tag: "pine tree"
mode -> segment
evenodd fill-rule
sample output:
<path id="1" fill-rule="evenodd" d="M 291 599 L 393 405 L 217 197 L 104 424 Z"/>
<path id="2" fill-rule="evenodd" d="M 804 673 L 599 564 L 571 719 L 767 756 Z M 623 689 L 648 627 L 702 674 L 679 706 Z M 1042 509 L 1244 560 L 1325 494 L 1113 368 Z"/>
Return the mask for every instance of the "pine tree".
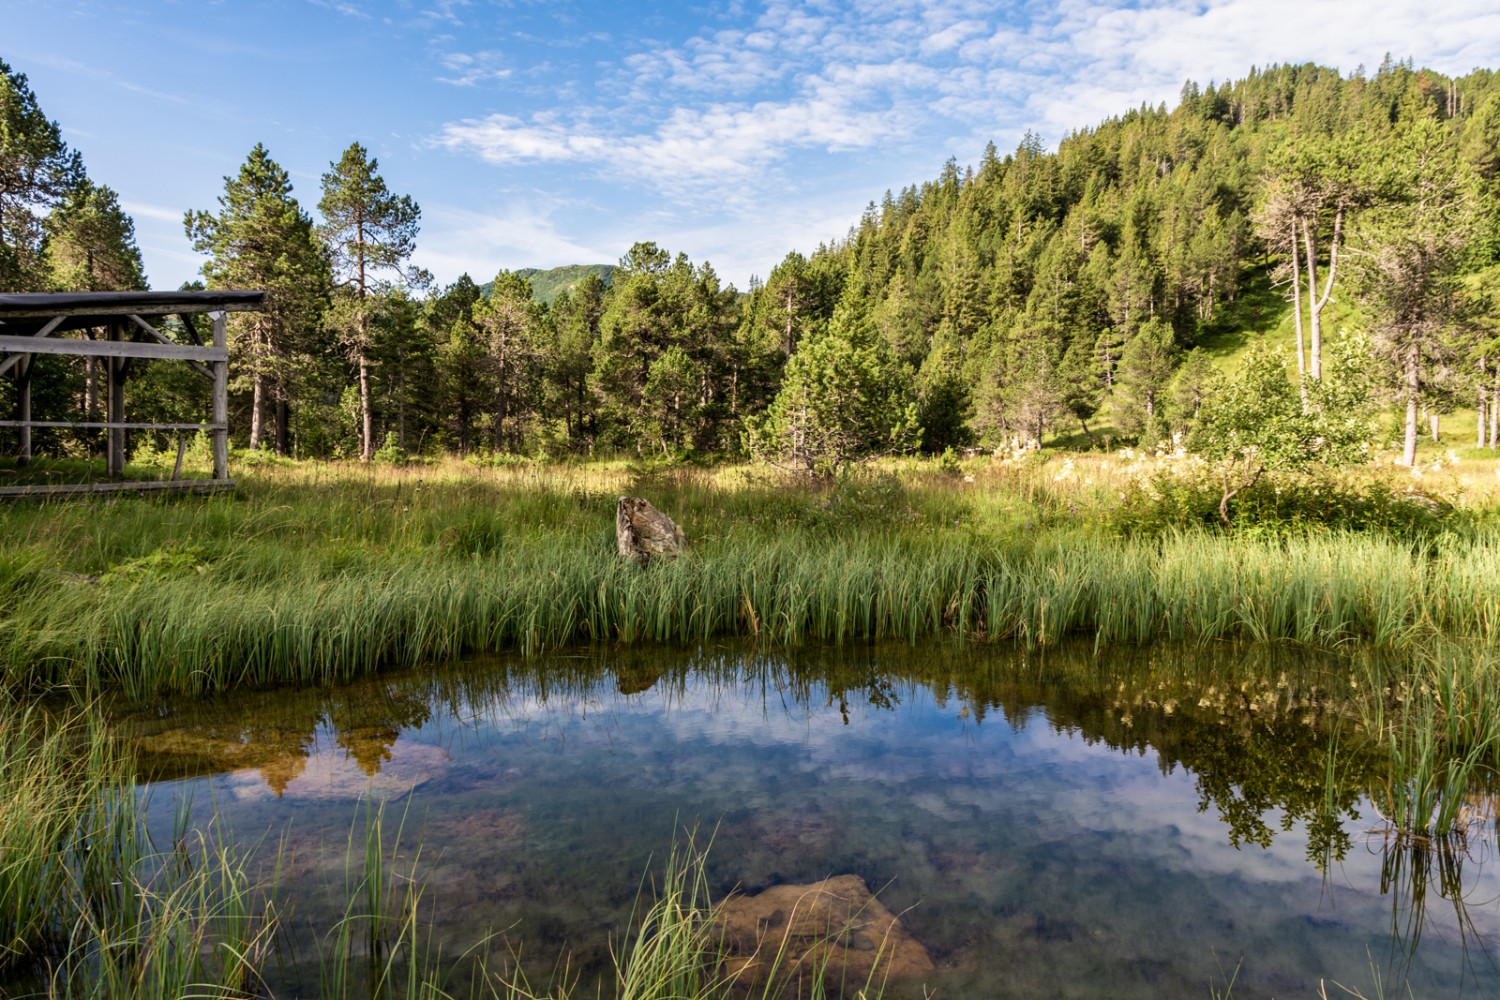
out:
<path id="1" fill-rule="evenodd" d="M 147 288 L 140 251 L 136 243 L 133 220 L 120 208 L 116 193 L 107 186 L 97 186 L 84 178 L 46 220 L 46 257 L 50 274 L 50 287 L 64 291 L 100 291 L 143 290 Z"/>
<path id="2" fill-rule="evenodd" d="M 47 211 L 58 205 L 85 180 L 81 158 L 64 144 L 58 124 L 48 119 L 41 110 L 26 78 L 0 59 L 0 292 L 41 291 L 48 286 L 48 273 L 43 256 L 44 220 Z"/>
<path id="3" fill-rule="evenodd" d="M 420 208 L 409 196 L 392 194 L 378 173 L 378 162 L 370 158 L 364 147 L 354 142 L 322 178 L 323 194 L 318 207 L 325 220 L 317 232 L 328 249 L 338 293 L 334 321 L 344 345 L 357 369 L 361 420 L 361 458 L 369 461 L 374 451 L 374 419 L 371 390 L 370 337 L 371 297 L 381 272 L 394 271 L 404 283 L 422 283 L 420 274 L 403 269 L 415 249 L 415 239 L 419 228 Z"/>
<path id="4" fill-rule="evenodd" d="M 841 306 L 827 330 L 804 340 L 787 365 L 785 378 L 777 397 L 765 413 L 746 422 L 746 445 L 756 457 L 815 477 L 835 474 L 852 462 L 871 455 L 908 452 L 917 446 L 921 434 L 909 371 L 900 364 L 883 340 Z"/>
<path id="5" fill-rule="evenodd" d="M 250 448 L 264 444 L 266 426 L 274 420 L 274 446 L 280 454 L 289 448 L 289 409 L 298 384 L 308 371 L 307 359 L 322 348 L 317 342 L 322 313 L 327 303 L 330 280 L 328 260 L 315 236 L 311 219 L 297 204 L 287 172 L 272 160 L 262 144 L 255 145 L 236 177 L 225 177 L 225 194 L 219 197 L 220 212 L 192 211 L 185 214 L 185 228 L 195 250 L 211 257 L 201 268 L 210 289 L 264 290 L 267 294 L 264 312 L 235 314 L 231 317 L 233 386 L 242 389 L 248 385 L 251 393 Z"/>
<path id="6" fill-rule="evenodd" d="M 1473 196 L 1476 183 L 1471 170 L 1459 156 L 1442 124 L 1431 118 L 1410 118 L 1402 124 L 1388 159 L 1381 203 L 1361 215 L 1351 236 L 1351 270 L 1363 305 L 1371 316 L 1376 339 L 1396 378 L 1395 396 L 1405 410 L 1403 464 L 1414 465 L 1419 413 L 1432 369 L 1452 352 L 1451 335 L 1461 320 L 1458 278 L 1476 232 Z"/>

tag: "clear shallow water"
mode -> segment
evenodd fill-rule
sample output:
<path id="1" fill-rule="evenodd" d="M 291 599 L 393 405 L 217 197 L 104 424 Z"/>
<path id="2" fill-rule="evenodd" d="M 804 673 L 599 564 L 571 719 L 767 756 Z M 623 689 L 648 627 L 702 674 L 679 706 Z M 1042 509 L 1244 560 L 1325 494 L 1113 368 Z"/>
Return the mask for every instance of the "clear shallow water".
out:
<path id="1" fill-rule="evenodd" d="M 404 819 L 403 856 L 426 878 L 436 940 L 452 955 L 493 930 L 543 976 L 564 952 L 587 982 L 607 959 L 609 936 L 624 929 L 644 876 L 690 828 L 712 839 L 708 868 L 718 894 L 853 873 L 861 877 L 933 956 L 937 974 L 889 993 L 946 997 L 1204 996 L 1236 975 L 1233 996 L 1317 997 L 1320 980 L 1398 996 L 1500 996 L 1500 883 L 1492 820 L 1475 824 L 1463 849 L 1445 856 L 1392 846 L 1364 795 L 1378 764 L 1349 737 L 1339 739 L 1329 787 L 1330 720 L 1338 716 L 1350 665 L 1273 650 L 1242 652 L 1055 650 L 1041 656 L 1002 651 L 896 647 L 765 656 L 736 648 L 560 656 L 527 662 L 487 659 L 326 692 L 259 694 L 137 715 L 128 720 L 144 755 L 154 828 L 167 837 L 177 802 L 189 798 L 198 823 L 213 814 L 242 840 L 283 844 L 298 926 L 314 934 L 341 915 L 350 826 L 362 837 L 363 800 L 385 799 L 388 829 Z M 317 971 L 287 966 L 285 989 L 313 988 Z M 1443 861 L 1460 865 L 1458 884 L 1438 885 Z"/>

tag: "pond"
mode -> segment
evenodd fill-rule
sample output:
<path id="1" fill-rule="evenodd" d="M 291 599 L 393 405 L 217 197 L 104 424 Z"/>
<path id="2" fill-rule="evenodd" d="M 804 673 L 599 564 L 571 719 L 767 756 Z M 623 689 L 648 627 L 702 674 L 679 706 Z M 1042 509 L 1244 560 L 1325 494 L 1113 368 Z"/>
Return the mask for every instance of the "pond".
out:
<path id="1" fill-rule="evenodd" d="M 1233 986 L 1234 997 L 1343 995 L 1335 983 L 1370 995 L 1500 996 L 1500 897 L 1492 790 L 1471 790 L 1466 836 L 1435 843 L 1392 837 L 1367 795 L 1385 765 L 1348 721 L 1357 659 L 1278 648 L 1136 649 L 881 646 L 770 653 L 729 645 L 691 650 L 584 651 L 526 659 L 485 658 L 321 692 L 260 693 L 128 713 L 121 720 L 142 754 L 153 836 L 169 839 L 182 811 L 277 856 L 299 936 L 322 934 L 342 915 L 351 840 L 361 840 L 373 803 L 383 803 L 388 847 L 421 878 L 433 942 L 453 956 L 483 938 L 533 970 L 533 985 L 564 963 L 591 996 L 639 896 L 674 845 L 705 844 L 712 892 L 755 894 L 841 875 L 857 875 L 931 959 L 931 968 L 891 984 L 888 997 L 1205 997 Z M 317 968 L 304 956 L 281 964 L 269 985 L 286 993 L 315 991 Z"/>

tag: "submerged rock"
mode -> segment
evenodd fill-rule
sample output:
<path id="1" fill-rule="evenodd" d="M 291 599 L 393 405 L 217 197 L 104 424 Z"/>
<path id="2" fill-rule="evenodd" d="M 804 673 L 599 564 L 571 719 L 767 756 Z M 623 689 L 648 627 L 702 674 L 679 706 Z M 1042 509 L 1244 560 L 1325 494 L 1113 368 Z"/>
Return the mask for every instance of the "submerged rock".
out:
<path id="1" fill-rule="evenodd" d="M 676 558 L 686 546 L 686 539 L 681 527 L 643 498 L 621 496 L 617 505 L 616 523 L 618 552 L 622 558 L 634 559 L 643 565 L 653 558 Z"/>
<path id="2" fill-rule="evenodd" d="M 754 896 L 733 896 L 721 907 L 717 928 L 723 939 L 725 971 L 756 996 L 770 979 L 805 982 L 821 969 L 829 996 L 853 995 L 870 984 L 931 974 L 935 966 L 926 948 L 903 929 L 898 919 L 870 893 L 862 879 L 854 875 L 842 875 L 811 884 L 773 886 Z"/>

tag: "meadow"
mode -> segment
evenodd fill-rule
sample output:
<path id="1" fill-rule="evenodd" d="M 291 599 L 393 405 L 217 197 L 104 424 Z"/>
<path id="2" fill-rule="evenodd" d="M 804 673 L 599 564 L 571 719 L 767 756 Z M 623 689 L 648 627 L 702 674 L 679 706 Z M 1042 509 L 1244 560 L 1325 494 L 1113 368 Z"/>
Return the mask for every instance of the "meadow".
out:
<path id="1" fill-rule="evenodd" d="M 1442 463 L 1419 482 L 1402 472 L 1271 480 L 1238 499 L 1232 528 L 1217 526 L 1218 483 L 1188 456 L 1015 456 L 885 466 L 829 483 L 805 483 L 745 467 L 640 469 L 626 465 L 440 464 L 408 467 L 312 463 L 245 467 L 235 494 L 202 498 L 119 497 L 10 504 L 0 509 L 0 671 L 12 688 L 122 691 L 135 700 L 283 683 L 326 684 L 367 672 L 488 651 L 536 651 L 578 643 L 694 643 L 731 634 L 783 645 L 935 636 L 1044 645 L 1080 633 L 1099 643 L 1244 640 L 1332 646 L 1356 640 L 1398 646 L 1441 635 L 1500 637 L 1500 525 L 1493 516 L 1497 478 L 1485 462 Z M 638 568 L 613 553 L 613 504 L 621 494 L 644 496 L 683 525 L 692 550 L 681 560 Z"/>
<path id="2" fill-rule="evenodd" d="M 1080 636 L 1099 650 L 1122 644 L 1280 643 L 1400 652 L 1403 671 L 1368 672 L 1344 720 L 1388 762 L 1369 792 L 1398 835 L 1426 848 L 1463 836 L 1465 796 L 1475 775 L 1500 765 L 1500 692 L 1491 654 L 1500 633 L 1500 478 L 1495 461 L 1439 451 L 1417 472 L 1376 465 L 1338 476 L 1269 478 L 1237 499 L 1230 528 L 1218 523 L 1215 474 L 1185 454 L 1041 454 L 1025 451 L 958 460 L 890 462 L 829 482 L 802 482 L 759 468 L 457 461 L 410 465 L 302 463 L 243 458 L 235 493 L 205 497 L 121 496 L 11 503 L 0 508 L 0 667 L 9 693 L 0 720 L 0 820 L 1 965 L 50 968 L 36 989 L 51 996 L 170 996 L 199 983 L 213 996 L 254 995 L 256 968 L 275 953 L 278 887 L 250 879 L 237 848 L 186 828 L 170 850 L 146 842 L 128 792 L 134 765 L 91 709 L 102 697 L 137 703 L 283 685 L 326 686 L 378 671 L 485 653 L 656 644 L 688 646 L 735 635 L 766 647 L 942 639 L 1043 648 Z M 384 976 L 384 996 L 530 996 L 530 986 L 486 971 L 486 956 L 467 956 L 468 984 L 454 983 L 452 963 L 424 965 L 415 885 L 380 848 L 379 817 L 351 835 L 350 913 L 325 946 L 330 996 L 354 995 Z M 641 909 L 637 957 L 621 957 L 620 996 L 709 996 L 728 987 L 703 979 L 705 900 L 688 864 Z M 646 497 L 685 527 L 691 550 L 682 559 L 640 567 L 614 554 L 614 504 L 620 494 Z M 650 962 L 666 963 L 656 987 L 625 988 Z"/>

